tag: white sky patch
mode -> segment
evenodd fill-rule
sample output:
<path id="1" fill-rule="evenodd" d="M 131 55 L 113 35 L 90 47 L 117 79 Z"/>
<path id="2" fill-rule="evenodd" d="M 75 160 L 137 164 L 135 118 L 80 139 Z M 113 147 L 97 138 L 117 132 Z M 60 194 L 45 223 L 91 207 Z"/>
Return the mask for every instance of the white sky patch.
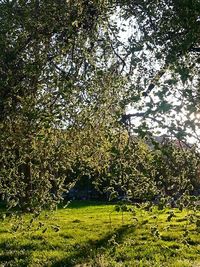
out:
<path id="1" fill-rule="evenodd" d="M 200 142 L 200 114 L 192 113 L 188 116 L 190 112 L 186 106 L 185 99 L 181 96 L 181 92 L 187 85 L 180 82 L 172 85 L 166 83 L 167 79 L 169 81 L 174 79 L 172 70 L 170 65 L 164 70 L 165 74 L 160 78 L 156 78 L 157 73 L 165 67 L 165 58 L 156 58 L 154 50 L 148 50 L 148 44 L 144 44 L 143 49 L 137 49 L 134 45 L 139 45 L 139 42 L 142 35 L 137 24 L 136 19 L 132 19 L 124 20 L 120 15 L 120 10 L 118 10 L 112 20 L 116 23 L 117 28 L 122 28 L 118 35 L 118 38 L 121 44 L 117 51 L 120 55 L 124 56 L 133 43 L 133 49 L 132 53 L 138 61 L 136 65 L 132 62 L 131 53 L 126 59 L 126 66 L 124 69 L 124 73 L 128 72 L 133 65 L 131 82 L 134 86 L 133 91 L 138 87 L 142 90 L 137 94 L 142 94 L 148 87 L 150 83 L 155 82 L 155 88 L 149 94 L 147 97 L 141 97 L 138 103 L 134 101 L 127 106 L 126 110 L 126 114 L 146 113 L 149 108 L 150 104 L 152 104 L 152 115 L 151 113 L 145 118 L 141 116 L 133 116 L 131 120 L 132 123 L 135 128 L 139 127 L 144 121 L 146 122 L 153 133 L 158 134 L 170 134 L 172 127 L 176 128 L 174 133 L 182 130 L 183 128 L 188 135 L 186 138 L 189 143 Z M 168 86 L 170 88 L 164 97 L 164 101 L 171 105 L 172 109 L 166 112 L 156 113 L 156 107 L 158 107 L 162 100 L 157 93 L 162 92 L 163 88 Z M 193 126 L 185 128 L 184 123 L 189 120 L 194 121 L 196 125 L 194 130 Z M 195 80 L 198 78 L 194 76 L 192 80 L 190 80 L 188 86 L 195 87 Z M 163 50 L 163 46 L 155 48 L 159 51 Z"/>

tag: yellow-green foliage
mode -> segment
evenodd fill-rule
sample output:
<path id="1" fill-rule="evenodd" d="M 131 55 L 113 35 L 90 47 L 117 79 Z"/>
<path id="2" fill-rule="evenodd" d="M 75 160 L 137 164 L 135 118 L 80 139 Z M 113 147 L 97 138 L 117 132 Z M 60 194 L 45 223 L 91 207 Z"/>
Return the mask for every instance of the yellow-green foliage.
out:
<path id="1" fill-rule="evenodd" d="M 53 212 L 43 212 L 36 220 L 28 215 L 23 215 L 21 219 L 2 215 L 0 227 L 0 266 L 74 266 L 78 267 L 89 266 L 105 267 L 110 266 L 155 266 L 159 267 L 164 266 L 199 266 L 200 262 L 200 236 L 198 232 L 198 225 L 197 221 L 200 216 L 199 212 L 195 214 L 193 211 L 183 210 L 182 212 L 178 210 L 173 210 L 174 215 L 168 223 L 167 219 L 172 211 L 168 209 L 161 211 L 154 207 L 152 211 L 144 211 L 139 208 L 133 207 L 134 212 L 116 212 L 113 205 L 105 205 L 101 203 L 87 202 L 74 202 L 66 208 L 61 208 Z"/>

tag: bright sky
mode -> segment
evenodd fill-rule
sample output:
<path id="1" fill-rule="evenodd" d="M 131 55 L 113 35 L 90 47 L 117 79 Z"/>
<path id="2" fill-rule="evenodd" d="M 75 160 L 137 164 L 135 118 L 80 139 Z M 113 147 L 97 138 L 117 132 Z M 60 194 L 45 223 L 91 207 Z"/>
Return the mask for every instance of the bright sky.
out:
<path id="1" fill-rule="evenodd" d="M 180 95 L 177 95 L 180 87 L 184 85 L 178 84 L 176 85 L 177 93 L 172 93 L 167 97 L 167 101 L 174 106 L 183 106 L 179 112 L 174 111 L 168 114 L 162 115 L 162 120 L 160 117 L 160 121 L 167 126 L 171 126 L 171 123 L 176 121 L 176 126 L 181 127 L 184 121 L 189 120 L 186 116 L 186 110 L 184 110 L 184 103 L 180 103 L 178 99 Z M 136 20 L 131 20 L 125 21 L 117 16 L 112 18 L 116 21 L 119 27 L 123 25 L 123 29 L 120 33 L 120 39 L 124 44 L 128 44 L 128 40 L 132 35 L 137 40 L 139 40 L 141 35 L 137 25 Z M 155 96 L 155 92 L 159 89 L 159 84 L 150 94 L 148 97 L 144 97 L 139 104 L 144 107 L 141 111 L 135 106 L 135 102 L 127 107 L 127 114 L 131 113 L 143 112 L 147 109 L 147 105 L 153 100 L 153 102 L 159 104 L 161 99 L 157 96 Z M 159 135 L 166 134 L 168 131 L 167 127 L 165 129 L 160 127 L 156 122 L 149 119 L 147 122 L 155 134 L 155 135 Z M 156 61 L 153 55 L 149 54 L 149 61 L 147 65 L 149 68 L 149 73 L 153 69 L 155 73 L 160 69 L 160 62 Z M 187 130 L 191 136 L 187 137 L 188 142 L 192 144 L 196 142 L 200 135 L 200 130 L 194 131 L 188 127 Z M 133 117 L 132 122 L 136 127 L 141 124 L 142 118 L 140 117 Z M 165 74 L 157 83 L 162 83 L 166 80 L 171 78 L 170 74 L 167 70 Z M 196 115 L 196 122 L 200 122 L 200 116 Z M 189 119 L 193 120 L 195 116 L 193 113 Z M 136 76 L 140 75 L 137 69 L 135 73 Z M 147 81 L 150 85 L 151 80 L 147 79 Z M 155 118 L 159 120 L 158 114 Z M 147 86 L 144 90 L 145 91 L 148 86 L 148 83 Z"/>

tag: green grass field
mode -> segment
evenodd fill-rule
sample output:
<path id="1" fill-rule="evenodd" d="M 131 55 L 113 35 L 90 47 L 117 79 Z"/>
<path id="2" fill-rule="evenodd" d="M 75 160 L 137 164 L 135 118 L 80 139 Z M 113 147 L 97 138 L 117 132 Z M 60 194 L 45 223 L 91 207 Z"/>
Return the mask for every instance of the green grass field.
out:
<path id="1" fill-rule="evenodd" d="M 53 212 L 44 212 L 36 219 L 32 221 L 31 216 L 25 215 L 20 219 L 13 216 L 5 216 L 3 212 L 0 225 L 0 266 L 68 266 L 84 267 L 95 266 L 99 267 L 116 266 L 159 266 L 178 266 L 182 267 L 187 266 L 197 267 L 200 266 L 200 238 L 198 222 L 198 216 L 200 219 L 200 213 L 194 216 L 193 211 L 185 211 L 174 210 L 174 216 L 168 221 L 171 210 L 160 211 L 155 208 L 151 211 L 143 211 L 138 208 L 134 208 L 135 214 L 128 212 L 123 213 L 114 211 L 114 205 L 107 205 L 91 202 L 75 202 L 70 204 L 67 208 L 61 208 Z"/>

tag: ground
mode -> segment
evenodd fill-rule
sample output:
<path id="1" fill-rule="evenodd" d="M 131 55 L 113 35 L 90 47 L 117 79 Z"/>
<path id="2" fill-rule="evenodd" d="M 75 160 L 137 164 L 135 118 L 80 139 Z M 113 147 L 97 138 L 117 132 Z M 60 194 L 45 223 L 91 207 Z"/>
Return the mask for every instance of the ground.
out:
<path id="1" fill-rule="evenodd" d="M 115 205 L 110 205 L 94 202 L 81 201 L 77 202 L 73 202 L 68 206 L 52 212 L 46 211 L 41 214 L 37 219 L 29 215 L 24 215 L 20 218 L 16 218 L 16 216 L 6 215 L 3 210 L 1 214 L 0 233 L 0 266 L 28 266 L 35 267 L 40 266 L 93 267 L 116 267 L 155 266 L 160 267 L 165 266 L 182 267 L 187 266 L 196 267 L 200 266 L 200 244 L 199 223 L 200 213 L 190 210 L 167 209 L 163 210 L 159 210 L 155 207 L 150 212 L 134 206 L 131 211 L 121 212 L 115 211 Z"/>

